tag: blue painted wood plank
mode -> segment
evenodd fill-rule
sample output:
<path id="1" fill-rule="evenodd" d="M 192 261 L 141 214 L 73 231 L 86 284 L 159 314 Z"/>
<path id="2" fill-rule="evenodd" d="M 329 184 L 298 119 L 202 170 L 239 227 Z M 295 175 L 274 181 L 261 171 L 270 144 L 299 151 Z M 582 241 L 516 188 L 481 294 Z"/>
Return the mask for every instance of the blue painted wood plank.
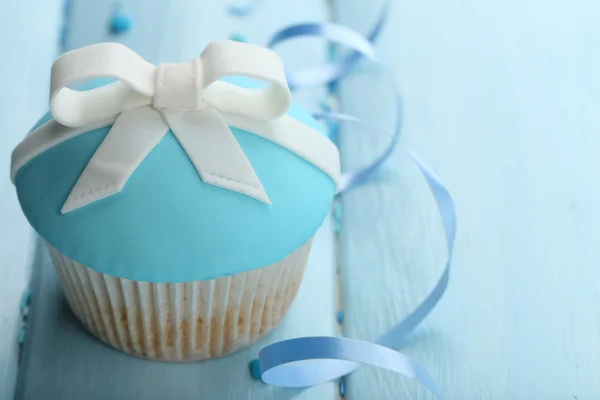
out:
<path id="1" fill-rule="evenodd" d="M 446 399 L 600 399 L 600 357 L 599 280 L 600 188 L 598 181 L 600 65 L 598 20 L 600 5 L 592 1 L 453 0 L 438 2 L 394 2 L 387 27 L 376 48 L 399 82 L 405 98 L 405 141 L 436 169 L 450 187 L 457 203 L 459 229 L 454 270 L 447 295 L 428 319 L 400 347 L 429 371 Z M 341 255 L 345 312 L 344 331 L 349 336 L 372 340 L 414 308 L 439 277 L 444 253 L 442 234 L 430 194 L 404 151 L 397 151 L 378 181 L 345 195 Z M 388 126 L 392 123 L 389 90 L 367 65 L 339 87 L 342 109 Z M 348 399 L 433 398 L 415 382 L 381 371 L 365 368 L 349 378 L 346 389 Z M 342 150 L 344 165 L 350 169 L 369 161 L 386 140 L 355 132 L 352 127 L 343 127 Z M 335 20 L 364 32 L 375 17 L 377 4 L 355 0 L 337 0 Z"/>
<path id="2" fill-rule="evenodd" d="M 293 391 L 272 388 L 251 379 L 248 372 L 248 362 L 256 356 L 261 347 L 272 341 L 306 335 L 334 335 L 338 328 L 335 318 L 336 309 L 334 247 L 331 223 L 328 219 L 315 238 L 304 280 L 297 298 L 280 327 L 257 345 L 222 359 L 195 364 L 173 365 L 142 360 L 121 354 L 108 348 L 84 332 L 69 313 L 62 298 L 55 274 L 45 254 L 40 256 L 40 263 L 36 266 L 40 279 L 33 294 L 32 315 L 19 381 L 17 399 L 48 397 L 65 399 L 92 398 L 177 398 L 236 399 L 242 398 L 284 400 L 334 399 L 337 390 L 335 384 L 327 384 L 304 391 Z M 122 41 L 153 63 L 185 61 L 197 56 L 208 42 L 229 37 L 234 33 L 242 34 L 251 42 L 264 44 L 269 35 L 286 24 L 307 20 L 324 20 L 327 16 L 323 0 L 312 0 L 292 5 L 279 2 L 267 2 L 252 15 L 243 20 L 230 17 L 225 10 L 225 4 L 194 0 L 175 2 L 164 0 L 153 2 L 151 8 L 145 0 L 127 1 L 123 10 L 131 16 L 132 28 L 125 35 L 112 36 L 108 28 L 113 2 L 76 0 L 72 3 L 67 42 L 67 50 L 100 41 Z M 303 66 L 306 59 L 322 63 L 326 57 L 325 44 L 304 43 L 300 49 L 282 48 L 281 52 L 285 65 L 291 68 Z M 296 100 L 313 110 L 317 108 L 323 89 L 300 93 Z"/>
<path id="3" fill-rule="evenodd" d="M 61 17 L 61 0 L 52 0 L 41 2 L 26 0 L 17 2 L 0 2 L 0 52 L 3 57 L 0 68 L 0 118 L 2 129 L 0 136 L 0 219 L 0 269 L 2 276 L 0 283 L 0 399 L 12 399 L 17 373 L 17 341 L 20 324 L 19 304 L 22 293 L 28 284 L 33 242 L 33 234 L 21 212 L 8 172 L 11 152 L 13 148 L 29 129 L 46 107 L 50 65 L 57 53 L 57 46 Z"/>

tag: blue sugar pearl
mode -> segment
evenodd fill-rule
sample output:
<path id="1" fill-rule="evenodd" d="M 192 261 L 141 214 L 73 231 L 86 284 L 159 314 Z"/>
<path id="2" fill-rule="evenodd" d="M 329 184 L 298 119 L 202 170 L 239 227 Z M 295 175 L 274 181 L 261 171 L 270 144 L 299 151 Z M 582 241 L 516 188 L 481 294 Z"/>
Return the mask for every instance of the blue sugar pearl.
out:
<path id="1" fill-rule="evenodd" d="M 345 396 L 345 379 L 343 378 L 342 377 L 339 383 L 339 393 L 340 397 L 344 398 Z"/>
<path id="2" fill-rule="evenodd" d="M 342 324 L 343 322 L 344 316 L 344 312 L 341 310 L 339 310 L 336 314 L 336 319 L 339 324 Z"/>
<path id="3" fill-rule="evenodd" d="M 336 94 L 338 89 L 338 81 L 333 81 L 329 83 L 328 82 L 327 87 L 328 93 L 332 94 Z"/>
<path id="4" fill-rule="evenodd" d="M 131 28 L 132 22 L 130 17 L 119 12 L 115 12 L 110 22 L 110 29 L 111 33 L 117 35 L 122 34 L 128 32 Z"/>
<path id="5" fill-rule="evenodd" d="M 257 380 L 262 380 L 261 378 L 260 363 L 258 359 L 253 359 L 249 364 L 249 369 L 252 379 Z"/>
<path id="6" fill-rule="evenodd" d="M 246 37 L 243 35 L 239 33 L 234 33 L 230 36 L 230 40 L 246 43 L 247 41 Z"/>
<path id="7" fill-rule="evenodd" d="M 30 290 L 27 288 L 23 293 L 22 298 L 21 296 L 20 310 L 21 308 L 22 312 L 29 303 L 30 299 Z"/>

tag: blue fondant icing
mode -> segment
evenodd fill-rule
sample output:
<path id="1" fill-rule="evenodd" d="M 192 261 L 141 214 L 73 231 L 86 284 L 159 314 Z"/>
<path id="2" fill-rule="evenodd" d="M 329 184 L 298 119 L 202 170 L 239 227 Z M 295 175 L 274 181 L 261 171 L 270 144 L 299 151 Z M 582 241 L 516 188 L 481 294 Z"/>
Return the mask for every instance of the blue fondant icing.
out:
<path id="1" fill-rule="evenodd" d="M 203 183 L 175 137 L 169 132 L 137 169 L 120 193 L 63 215 L 60 209 L 87 162 L 109 131 L 109 127 L 95 130 L 68 140 L 38 156 L 18 171 L 14 181 L 22 208 L 30 223 L 43 239 L 67 256 L 99 272 L 118 277 L 147 282 L 177 282 L 216 278 L 265 266 L 282 259 L 309 239 L 321 224 L 328 212 L 335 192 L 334 184 L 328 175 L 308 162 L 276 144 L 243 130 L 232 129 L 272 202 L 269 206 L 243 195 Z M 310 115 L 296 105 L 291 105 L 288 115 L 321 132 L 320 127 Z M 236 78 L 228 80 L 245 87 L 255 87 L 249 81 Z M 52 118 L 47 114 L 38 125 Z"/>

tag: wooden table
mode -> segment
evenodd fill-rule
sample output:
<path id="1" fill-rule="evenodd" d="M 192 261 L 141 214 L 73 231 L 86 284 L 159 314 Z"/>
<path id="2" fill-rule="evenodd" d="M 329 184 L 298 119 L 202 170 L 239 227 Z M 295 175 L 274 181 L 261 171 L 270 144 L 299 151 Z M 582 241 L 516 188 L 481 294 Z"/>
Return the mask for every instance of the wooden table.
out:
<path id="1" fill-rule="evenodd" d="M 446 399 L 544 399 L 591 400 L 600 398 L 600 268 L 600 185 L 596 176 L 599 165 L 600 45 L 600 4 L 591 0 L 395 1 L 377 49 L 402 87 L 405 104 L 404 142 L 414 148 L 449 185 L 457 205 L 459 227 L 454 268 L 448 293 L 430 317 L 399 347 L 429 371 Z M 32 312 L 16 387 L 17 399 L 271 399 L 326 400 L 339 398 L 337 382 L 302 391 L 274 389 L 249 378 L 247 364 L 267 342 L 305 335 L 343 335 L 372 340 L 406 314 L 425 296 L 440 275 L 445 251 L 440 223 L 424 182 L 404 150 L 398 149 L 376 180 L 344 196 L 341 230 L 337 238 L 329 218 L 319 232 L 299 296 L 282 325 L 258 345 L 221 360 L 187 365 L 169 365 L 138 360 L 108 349 L 82 331 L 66 308 L 53 271 L 42 249 L 34 245 L 8 179 L 0 180 L 0 258 L 6 274 L 0 285 L 0 399 L 11 398 L 16 374 L 15 356 L 19 297 L 27 282 L 29 266 L 33 264 Z M 0 116 L 8 135 L 0 136 L 0 159 L 6 166 L 11 148 L 46 107 L 49 67 L 56 54 L 60 27 L 66 22 L 66 50 L 109 39 L 124 42 L 150 61 L 185 61 L 198 54 L 206 43 L 238 33 L 261 45 L 280 27 L 294 22 L 334 20 L 364 32 L 374 20 L 379 1 L 343 0 L 266 0 L 254 14 L 242 20 L 227 15 L 224 3 L 205 0 L 131 0 L 123 3 L 134 24 L 128 35 L 113 37 L 107 30 L 113 2 L 73 0 L 66 20 L 59 0 L 24 0 L 0 7 L 1 30 L 7 40 L 0 47 L 8 58 L 0 66 L 0 89 L 15 98 L 1 98 Z M 388 126 L 392 121 L 391 93 L 374 68 L 366 64 L 340 85 L 336 96 L 343 110 Z M 345 398 L 355 400 L 399 398 L 432 399 L 419 384 L 391 373 L 365 368 L 347 378 Z M 353 169 L 367 162 L 385 145 L 385 138 L 368 135 L 350 126 L 341 126 L 341 146 L 344 168 Z M 278 48 L 288 68 L 293 69 L 325 61 L 328 52 L 323 43 L 310 39 Z M 296 100 L 311 111 L 318 110 L 324 90 L 297 93 Z M 341 328 L 334 319 L 339 307 L 346 314 Z"/>

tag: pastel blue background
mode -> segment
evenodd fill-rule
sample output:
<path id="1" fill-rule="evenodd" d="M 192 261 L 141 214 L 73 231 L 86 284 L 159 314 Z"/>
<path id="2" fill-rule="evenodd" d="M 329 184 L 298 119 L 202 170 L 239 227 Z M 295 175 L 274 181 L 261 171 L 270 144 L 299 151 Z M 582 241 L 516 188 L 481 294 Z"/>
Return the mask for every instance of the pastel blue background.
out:
<path id="1" fill-rule="evenodd" d="M 215 278 L 265 266 L 280 260 L 308 240 L 322 223 L 330 207 L 335 191 L 334 183 L 329 176 L 305 160 L 276 144 L 240 129 L 231 129 L 253 167 L 272 203 L 266 205 L 244 195 L 203 183 L 183 149 L 170 131 L 137 168 L 121 192 L 66 214 L 60 214 L 61 207 L 88 161 L 109 131 L 108 127 L 89 132 L 68 140 L 34 158 L 17 172 L 15 182 L 23 211 L 38 234 L 59 251 L 74 260 L 99 272 L 132 280 L 154 282 L 177 282 Z M 316 130 L 322 130 L 313 118 L 296 104 L 289 109 L 289 115 Z M 235 78 L 228 81 L 247 87 L 258 86 L 246 79 Z"/>
<path id="2" fill-rule="evenodd" d="M 596 400 L 600 398 L 600 208 L 599 159 L 600 45 L 600 3 L 595 0 L 428 0 L 392 2 L 389 21 L 377 45 L 378 54 L 400 84 L 405 102 L 404 143 L 414 149 L 450 187 L 457 205 L 458 223 L 454 265 L 447 294 L 424 323 L 398 348 L 428 370 L 447 400 Z M 0 31 L 8 39 L 0 44 L 6 58 L 0 65 L 2 88 L 11 94 L 9 105 L 1 108 L 0 158 L 7 172 L 0 176 L 0 261 L 4 279 L 0 281 L 0 399 L 11 399 L 15 374 L 19 297 L 33 263 L 33 298 L 22 362 L 19 369 L 16 399 L 110 399 L 339 400 L 338 381 L 302 391 L 276 389 L 250 379 L 246 365 L 267 342 L 307 335 L 343 335 L 371 341 L 415 308 L 440 276 L 445 254 L 440 223 L 424 181 L 408 155 L 399 148 L 374 182 L 343 196 L 343 213 L 338 241 L 333 239 L 331 218 L 317 233 L 299 295 L 280 327 L 259 344 L 214 362 L 179 365 L 147 362 L 115 352 L 88 335 L 67 309 L 54 270 L 41 246 L 29 252 L 29 231 L 8 176 L 10 150 L 47 107 L 47 83 L 62 20 L 68 21 L 67 49 L 105 40 L 123 41 L 153 63 L 163 60 L 185 61 L 200 53 L 206 43 L 238 33 L 256 43 L 265 44 L 273 32 L 286 24 L 330 19 L 366 33 L 381 1 L 349 0 L 264 0 L 256 13 L 245 19 L 228 17 L 224 2 L 193 0 L 134 0 L 123 2 L 133 21 L 130 33 L 114 38 L 108 31 L 114 1 L 72 0 L 70 17 L 63 19 L 59 0 L 0 2 Z M 366 63 L 339 86 L 335 98 L 342 110 L 387 126 L 393 117 L 386 83 Z M 372 368 L 364 368 L 346 379 L 345 400 L 433 399 L 417 382 Z M 343 168 L 350 170 L 369 162 L 389 139 L 349 125 L 340 127 Z M 326 49 L 319 40 L 305 39 L 276 48 L 288 68 L 296 69 L 326 61 Z M 318 111 L 323 89 L 295 92 L 294 98 L 309 111 Z M 336 324 L 337 309 L 344 309 L 343 325 Z"/>

